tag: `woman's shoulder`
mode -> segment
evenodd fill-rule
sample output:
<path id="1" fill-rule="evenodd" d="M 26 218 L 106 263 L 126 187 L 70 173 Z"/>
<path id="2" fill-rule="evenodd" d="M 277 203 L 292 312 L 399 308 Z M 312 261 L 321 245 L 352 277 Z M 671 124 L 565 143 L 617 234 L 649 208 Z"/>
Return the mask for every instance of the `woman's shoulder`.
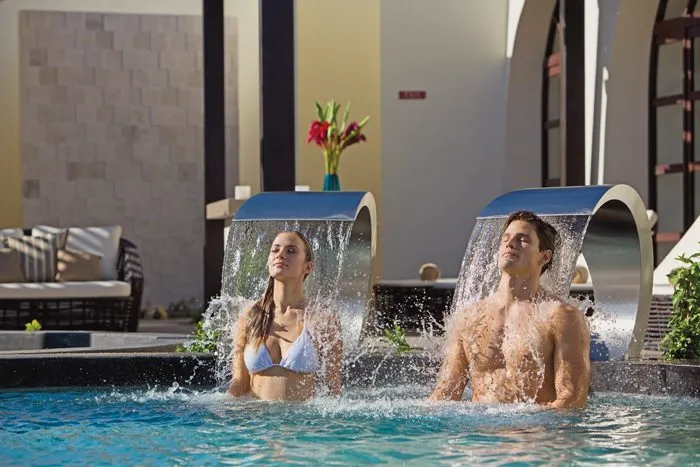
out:
<path id="1" fill-rule="evenodd" d="M 255 301 L 246 307 L 242 308 L 237 318 L 241 320 L 249 321 L 260 308 L 260 301 Z"/>

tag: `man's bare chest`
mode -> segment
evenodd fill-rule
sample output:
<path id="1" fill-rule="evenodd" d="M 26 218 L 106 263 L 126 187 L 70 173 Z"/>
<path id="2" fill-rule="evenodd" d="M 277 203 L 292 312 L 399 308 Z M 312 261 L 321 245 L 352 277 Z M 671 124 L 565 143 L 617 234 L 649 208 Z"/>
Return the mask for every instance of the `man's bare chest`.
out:
<path id="1" fill-rule="evenodd" d="M 527 316 L 506 316 L 502 314 L 475 322 L 471 328 L 467 329 L 464 337 L 465 351 L 469 358 L 472 371 L 490 371 L 509 368 L 522 368 L 532 365 L 538 365 L 542 362 L 548 346 L 548 338 L 545 327 L 542 323 Z"/>

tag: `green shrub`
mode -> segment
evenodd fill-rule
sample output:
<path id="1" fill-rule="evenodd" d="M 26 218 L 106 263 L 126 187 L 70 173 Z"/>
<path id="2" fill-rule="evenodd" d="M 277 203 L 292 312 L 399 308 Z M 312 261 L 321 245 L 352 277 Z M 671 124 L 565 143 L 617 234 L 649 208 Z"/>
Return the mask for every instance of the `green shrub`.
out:
<path id="1" fill-rule="evenodd" d="M 700 263 L 700 251 L 688 257 L 682 255 L 676 259 L 685 265 L 672 271 L 668 276 L 670 281 L 674 288 L 672 303 L 673 310 L 669 322 L 669 331 L 660 344 L 663 360 L 700 359 L 700 308 Z"/>
<path id="2" fill-rule="evenodd" d="M 176 348 L 176 352 L 207 353 L 214 353 L 216 350 L 221 336 L 221 332 L 217 330 L 207 331 L 204 327 L 204 321 L 200 321 L 195 324 L 195 328 L 192 336 L 193 340 L 182 345 L 178 345 Z"/>

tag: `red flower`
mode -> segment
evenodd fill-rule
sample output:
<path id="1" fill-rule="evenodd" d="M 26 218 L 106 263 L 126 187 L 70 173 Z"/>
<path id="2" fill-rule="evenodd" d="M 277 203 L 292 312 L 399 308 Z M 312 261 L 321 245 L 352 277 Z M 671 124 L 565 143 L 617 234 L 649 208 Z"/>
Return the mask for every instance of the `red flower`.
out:
<path id="1" fill-rule="evenodd" d="M 357 122 L 351 122 L 348 126 L 343 133 L 341 139 L 343 142 L 342 149 L 344 149 L 351 145 L 366 141 L 366 136 L 360 133 L 361 129 Z"/>
<path id="2" fill-rule="evenodd" d="M 314 142 L 317 146 L 323 147 L 327 141 L 328 129 L 330 125 L 330 122 L 313 121 L 310 126 L 309 133 L 307 139 L 307 143 Z"/>

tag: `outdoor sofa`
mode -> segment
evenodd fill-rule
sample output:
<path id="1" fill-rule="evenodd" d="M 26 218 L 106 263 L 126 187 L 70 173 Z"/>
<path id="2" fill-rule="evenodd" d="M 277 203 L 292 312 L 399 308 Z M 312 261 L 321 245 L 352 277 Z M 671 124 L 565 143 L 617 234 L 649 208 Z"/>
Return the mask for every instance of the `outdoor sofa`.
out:
<path id="1" fill-rule="evenodd" d="M 138 329 L 144 280 L 138 249 L 134 243 L 123 237 L 121 226 L 61 228 L 42 225 L 27 229 L 0 229 L 0 330 L 24 330 L 27 323 L 37 320 L 43 330 L 92 330 L 134 332 Z"/>

